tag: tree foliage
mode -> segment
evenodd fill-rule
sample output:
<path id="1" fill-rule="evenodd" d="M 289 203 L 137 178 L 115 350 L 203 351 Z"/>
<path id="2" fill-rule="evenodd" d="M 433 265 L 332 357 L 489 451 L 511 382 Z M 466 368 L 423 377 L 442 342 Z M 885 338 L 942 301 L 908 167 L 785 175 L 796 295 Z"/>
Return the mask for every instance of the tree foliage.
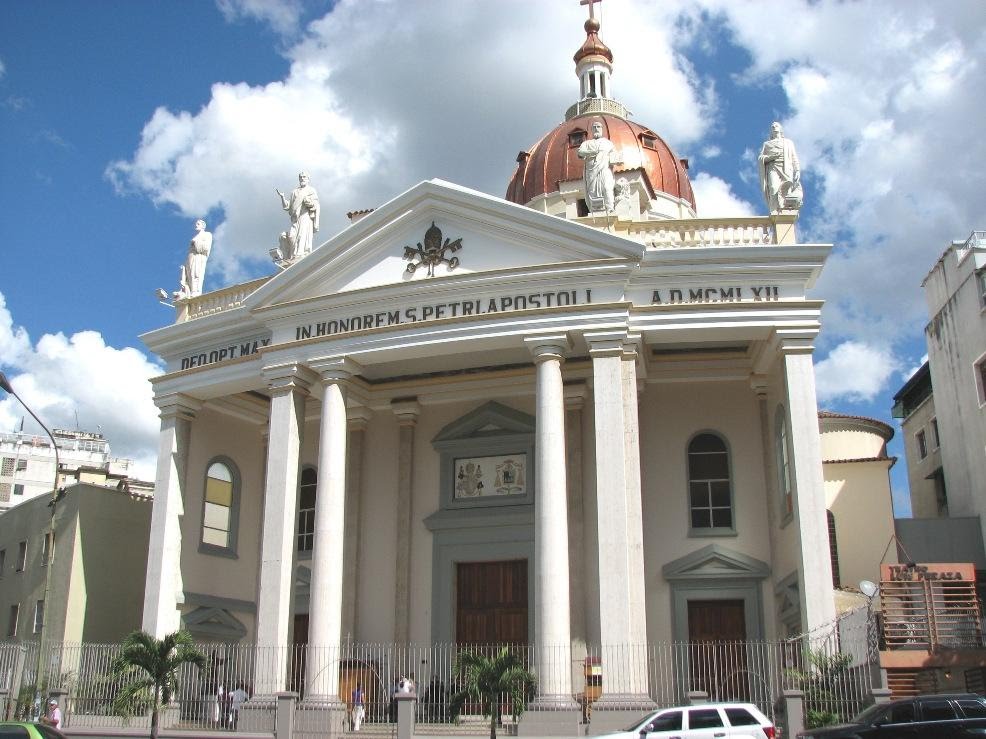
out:
<path id="1" fill-rule="evenodd" d="M 181 629 L 160 639 L 142 631 L 135 631 L 125 639 L 121 654 L 114 659 L 112 668 L 114 676 L 124 681 L 114 700 L 113 706 L 116 713 L 125 717 L 151 710 L 151 739 L 157 739 L 160 709 L 170 704 L 177 689 L 178 671 L 182 664 L 191 663 L 201 668 L 205 662 L 205 655 L 196 648 L 190 633 Z"/>
<path id="2" fill-rule="evenodd" d="M 814 650 L 809 648 L 805 650 L 805 667 L 788 670 L 788 674 L 795 682 L 804 695 L 806 728 L 815 728 L 839 723 L 842 719 L 842 704 L 839 698 L 840 688 L 843 686 L 852 662 L 852 656 L 840 653 L 830 655 L 821 650 Z"/>
<path id="3" fill-rule="evenodd" d="M 504 702 L 508 704 L 510 713 L 516 718 L 522 713 L 527 700 L 533 693 L 536 683 L 536 677 L 527 670 L 519 656 L 507 648 L 502 648 L 499 653 L 492 657 L 473 651 L 464 651 L 456 658 L 455 671 L 460 680 L 460 689 L 451 696 L 449 708 L 452 719 L 458 718 L 467 702 L 479 703 L 483 716 L 490 716 L 490 739 L 496 739 L 496 727 L 501 723 L 502 710 Z"/>

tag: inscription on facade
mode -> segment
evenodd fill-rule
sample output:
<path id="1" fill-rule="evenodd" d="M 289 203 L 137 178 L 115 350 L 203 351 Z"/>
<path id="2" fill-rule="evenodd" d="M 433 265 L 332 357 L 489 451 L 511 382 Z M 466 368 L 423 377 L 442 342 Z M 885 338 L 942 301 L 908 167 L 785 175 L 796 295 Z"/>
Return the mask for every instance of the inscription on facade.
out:
<path id="1" fill-rule="evenodd" d="M 386 311 L 354 315 L 296 327 L 296 340 L 325 336 L 343 332 L 447 318 L 492 314 L 531 309 L 587 304 L 592 302 L 591 289 L 510 295 L 414 306 Z"/>
<path id="2" fill-rule="evenodd" d="M 255 354 L 263 347 L 269 345 L 271 338 L 263 338 L 234 343 L 218 347 L 181 358 L 181 370 L 212 364 L 239 357 Z"/>
<path id="3" fill-rule="evenodd" d="M 763 285 L 761 286 L 699 287 L 691 288 L 668 288 L 663 291 L 655 289 L 652 293 L 651 304 L 706 303 L 756 301 L 779 301 L 779 287 L 774 285 Z"/>

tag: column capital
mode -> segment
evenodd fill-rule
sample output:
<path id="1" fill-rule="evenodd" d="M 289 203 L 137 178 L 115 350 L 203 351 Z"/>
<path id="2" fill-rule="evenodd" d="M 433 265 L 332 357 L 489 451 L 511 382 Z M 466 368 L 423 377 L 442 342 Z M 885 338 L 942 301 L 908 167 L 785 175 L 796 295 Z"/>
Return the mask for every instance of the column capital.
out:
<path id="1" fill-rule="evenodd" d="M 306 363 L 308 367 L 318 373 L 323 384 L 343 382 L 360 372 L 362 368 L 358 363 L 347 357 L 325 357 L 311 360 Z"/>
<path id="2" fill-rule="evenodd" d="M 768 391 L 769 384 L 767 374 L 752 373 L 750 376 L 750 385 L 755 394 L 761 399 L 766 398 Z"/>
<path id="3" fill-rule="evenodd" d="M 391 409 L 397 418 L 399 425 L 404 426 L 415 426 L 420 413 L 421 407 L 416 397 L 410 397 L 408 398 L 396 398 L 391 401 Z"/>
<path id="4" fill-rule="evenodd" d="M 630 337 L 626 330 L 612 331 L 587 332 L 582 335 L 589 347 L 589 353 L 593 358 L 604 357 L 623 356 L 627 342 Z"/>
<path id="5" fill-rule="evenodd" d="M 182 393 L 167 393 L 154 396 L 153 402 L 160 410 L 159 414 L 162 419 L 169 418 L 181 418 L 189 420 L 193 419 L 196 412 L 202 408 L 203 402 Z"/>
<path id="6" fill-rule="evenodd" d="M 317 376 L 307 367 L 299 362 L 292 362 L 263 368 L 262 375 L 273 395 L 279 395 L 294 391 L 308 395 L 312 385 L 317 381 Z"/>
<path id="7" fill-rule="evenodd" d="M 353 431 L 364 431 L 373 415 L 372 411 L 369 407 L 361 405 L 347 407 L 347 420 L 348 428 Z"/>
<path id="8" fill-rule="evenodd" d="M 564 397 L 564 402 L 566 410 L 581 410 L 584 406 L 588 393 L 587 385 L 583 382 L 579 382 L 569 385 L 564 385 L 563 391 Z"/>
<path id="9" fill-rule="evenodd" d="M 531 353 L 536 364 L 551 359 L 563 360 L 566 354 L 571 350 L 572 342 L 566 333 L 561 334 L 541 335 L 524 338 L 524 342 Z"/>

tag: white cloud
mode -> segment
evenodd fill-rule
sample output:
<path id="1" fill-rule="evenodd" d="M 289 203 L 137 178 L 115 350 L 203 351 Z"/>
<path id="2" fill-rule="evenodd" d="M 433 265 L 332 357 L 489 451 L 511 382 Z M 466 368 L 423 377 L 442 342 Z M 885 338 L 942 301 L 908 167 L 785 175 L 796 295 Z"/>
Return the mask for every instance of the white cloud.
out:
<path id="1" fill-rule="evenodd" d="M 250 19 L 267 23 L 277 32 L 281 34 L 287 34 L 297 30 L 303 9 L 300 0 L 216 0 L 217 6 L 225 18 L 231 22 L 243 19 Z"/>
<path id="2" fill-rule="evenodd" d="M 145 125 L 139 146 L 129 160 L 113 162 L 106 171 L 118 190 L 143 193 L 159 204 L 173 205 L 190 220 L 208 214 L 215 239 L 211 264 L 227 283 L 268 262 L 267 253 L 288 223 L 272 188 L 292 188 L 298 170 L 309 169 L 323 207 L 320 243 L 346 225 L 345 212 L 379 205 L 421 180 L 438 177 L 498 195 L 505 191 L 518 149 L 531 146 L 579 96 L 572 55 L 584 39 L 585 7 L 562 0 L 515 4 L 509 13 L 499 4 L 438 0 L 342 0 L 323 18 L 311 24 L 287 52 L 292 64 L 287 78 L 265 85 L 215 83 L 210 100 L 200 111 L 157 110 Z M 714 119 L 714 92 L 673 49 L 684 33 L 675 29 L 673 10 L 642 0 L 628 0 L 603 11 L 603 39 L 615 49 L 614 93 L 634 110 L 635 116 L 681 148 L 700 139 Z M 228 0 L 219 6 L 232 18 L 259 13 L 266 4 Z M 660 95 L 653 94 L 655 80 L 660 80 Z"/>
<path id="3" fill-rule="evenodd" d="M 68 337 L 62 334 L 45 334 L 33 346 L 24 328 L 15 325 L 0 292 L 0 363 L 19 396 L 51 428 L 75 428 L 77 415 L 81 426 L 87 430 L 100 429 L 109 442 L 114 455 L 138 460 L 137 474 L 145 479 L 153 479 L 158 428 L 157 411 L 153 403 L 149 378 L 163 372 L 161 368 L 136 349 L 109 347 L 97 331 L 82 331 Z M 34 424 L 16 398 L 7 395 L 0 403 L 0 429 L 14 430 L 27 415 L 26 429 Z"/>
<path id="4" fill-rule="evenodd" d="M 691 180 L 699 216 L 703 217 L 722 216 L 728 217 L 739 216 L 748 216 L 756 213 L 756 209 L 748 202 L 734 194 L 729 183 L 717 177 L 701 172 Z"/>
<path id="5" fill-rule="evenodd" d="M 815 241 L 840 241 L 819 282 L 818 294 L 829 299 L 824 322 L 828 334 L 884 342 L 917 336 L 927 317 L 919 283 L 945 245 L 980 224 L 982 192 L 986 191 L 986 141 L 969 122 L 986 117 L 986 68 L 980 61 L 986 48 L 986 4 L 979 2 L 924 3 L 913 0 L 875 0 L 853 3 L 821 2 L 786 3 L 783 10 L 785 31 L 765 42 L 762 9 L 753 4 L 706 0 L 706 5 L 721 11 L 735 35 L 734 40 L 750 52 L 753 62 L 746 75 L 753 85 L 780 81 L 791 110 L 784 131 L 796 143 L 806 178 L 806 200 L 820 207 L 813 219 L 800 223 L 802 236 Z"/>
<path id="6" fill-rule="evenodd" d="M 866 402 L 872 400 L 887 388 L 888 381 L 898 370 L 898 363 L 890 349 L 854 341 L 846 341 L 834 348 L 825 359 L 815 363 L 817 394 L 820 401 Z"/>
<path id="7" fill-rule="evenodd" d="M 2 59 L 0 59 L 0 78 L 2 78 L 6 73 L 6 66 Z"/>

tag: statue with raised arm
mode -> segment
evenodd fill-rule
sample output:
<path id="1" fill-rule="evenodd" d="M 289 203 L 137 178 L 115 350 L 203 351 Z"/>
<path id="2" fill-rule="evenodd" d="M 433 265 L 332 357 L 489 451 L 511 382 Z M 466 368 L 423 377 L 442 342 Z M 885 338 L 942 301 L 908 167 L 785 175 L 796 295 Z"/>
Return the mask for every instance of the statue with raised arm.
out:
<path id="1" fill-rule="evenodd" d="M 290 198 L 275 187 L 275 191 L 281 199 L 283 209 L 288 212 L 291 223 L 289 230 L 280 234 L 279 241 L 281 253 L 285 261 L 305 256 L 312 251 L 315 233 L 319 230 L 320 207 L 317 192 L 310 182 L 310 176 L 305 170 L 298 174 L 299 186 L 291 192 Z"/>
<path id="2" fill-rule="evenodd" d="M 202 294 L 206 266 L 213 242 L 213 236 L 206 228 L 206 222 L 200 219 L 195 222 L 196 235 L 191 239 L 185 263 L 180 267 L 180 288 L 174 294 L 175 299 L 181 299 L 198 296 Z"/>
<path id="3" fill-rule="evenodd" d="M 585 199 L 590 211 L 602 211 L 611 212 L 614 207 L 614 189 L 615 185 L 612 165 L 621 161 L 615 146 L 602 132 L 602 122 L 597 120 L 591 124 L 592 138 L 582 142 L 577 152 L 579 158 L 585 160 L 584 174 Z"/>
<path id="4" fill-rule="evenodd" d="M 775 121 L 771 126 L 771 134 L 769 140 L 765 141 L 758 159 L 758 170 L 762 193 L 769 211 L 792 210 L 800 209 L 803 198 L 803 192 L 800 180 L 800 167 L 794 144 L 784 136 L 781 124 Z"/>

